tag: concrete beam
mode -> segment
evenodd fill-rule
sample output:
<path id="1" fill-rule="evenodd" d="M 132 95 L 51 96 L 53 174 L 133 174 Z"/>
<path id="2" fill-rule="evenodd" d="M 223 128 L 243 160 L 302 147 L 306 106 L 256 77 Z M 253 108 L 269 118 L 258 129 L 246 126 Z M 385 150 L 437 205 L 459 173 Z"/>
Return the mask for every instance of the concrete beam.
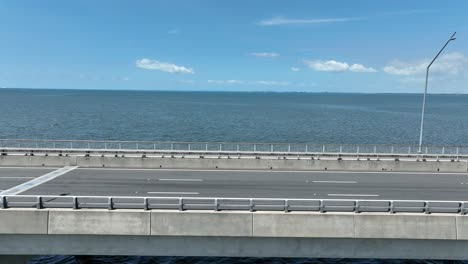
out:
<path id="1" fill-rule="evenodd" d="M 163 210 L 152 210 L 151 215 L 151 235 L 164 236 L 223 236 L 227 237 L 234 236 L 239 236 L 248 237 L 252 236 L 252 213 L 248 212 L 232 212 L 222 211 L 218 212 L 212 211 L 190 211 L 178 212 Z"/>
<path id="2" fill-rule="evenodd" d="M 335 238 L 333 237 L 348 238 L 354 238 L 354 215 L 349 213 L 341 213 L 325 214 L 306 212 L 292 212 L 288 213 L 280 212 L 257 212 L 253 214 L 253 237 L 314 237 L 318 238 L 323 237 Z"/>
<path id="3" fill-rule="evenodd" d="M 68 209 L 50 209 L 48 223 L 48 234 L 66 234 L 89 235 L 150 235 L 150 212 L 138 210 L 121 210 L 85 209 L 76 210 Z"/>

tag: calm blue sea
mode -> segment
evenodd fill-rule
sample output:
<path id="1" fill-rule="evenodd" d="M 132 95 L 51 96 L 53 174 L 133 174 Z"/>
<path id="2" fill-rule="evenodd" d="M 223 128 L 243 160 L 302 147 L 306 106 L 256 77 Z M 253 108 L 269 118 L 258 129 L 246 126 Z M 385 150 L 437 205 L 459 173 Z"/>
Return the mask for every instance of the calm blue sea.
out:
<path id="1" fill-rule="evenodd" d="M 422 96 L 413 94 L 358 94 L 324 93 L 277 93 L 257 92 L 253 93 L 199 92 L 108 91 L 16 89 L 0 89 L 0 138 L 64 139 L 127 140 L 276 142 L 308 143 L 379 144 L 414 144 L 418 143 Z M 424 141 L 429 144 L 446 145 L 468 145 L 468 95 L 428 95 Z M 321 259 L 245 258 L 138 257 L 98 257 L 76 258 L 72 256 L 44 256 L 31 261 L 36 264 L 51 263 L 211 263 L 217 264 L 238 263 L 385 263 L 463 263 L 436 261 Z"/>

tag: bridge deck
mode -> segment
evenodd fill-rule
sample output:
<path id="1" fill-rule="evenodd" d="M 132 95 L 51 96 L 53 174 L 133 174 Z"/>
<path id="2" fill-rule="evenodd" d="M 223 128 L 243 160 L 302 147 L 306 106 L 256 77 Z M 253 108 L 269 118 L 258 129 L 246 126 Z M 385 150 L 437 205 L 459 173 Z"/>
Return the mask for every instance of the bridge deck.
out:
<path id="1" fill-rule="evenodd" d="M 334 171 L 284 171 L 238 170 L 194 170 L 160 169 L 143 169 L 77 168 L 19 194 L 40 195 L 61 195 L 74 196 L 82 195 L 117 196 L 174 197 L 184 196 L 189 197 L 224 197 L 255 198 L 300 198 L 323 199 L 366 199 L 441 200 L 468 201 L 468 173 L 432 173 L 398 172 L 356 172 Z M 0 190 L 8 189 L 55 170 L 48 168 L 0 168 Z"/>

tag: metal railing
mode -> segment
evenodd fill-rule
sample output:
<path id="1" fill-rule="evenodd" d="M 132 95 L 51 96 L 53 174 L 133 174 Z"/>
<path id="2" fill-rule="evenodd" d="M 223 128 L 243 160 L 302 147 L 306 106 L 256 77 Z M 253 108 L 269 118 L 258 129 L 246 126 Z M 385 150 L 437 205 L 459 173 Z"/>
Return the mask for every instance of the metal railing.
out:
<path id="1" fill-rule="evenodd" d="M 282 211 L 286 212 L 297 211 L 318 212 L 322 213 L 329 212 L 351 212 L 355 213 L 366 212 L 378 212 L 397 213 L 401 212 L 412 213 L 451 213 L 463 215 L 467 213 L 468 202 L 460 201 L 435 201 L 413 200 L 357 200 L 335 199 L 277 199 L 255 198 L 205 198 L 183 197 L 149 197 L 99 196 L 64 196 L 44 195 L 40 196 L 30 195 L 0 196 L 0 208 L 4 209 L 11 208 L 35 208 L 39 209 L 50 208 L 97 209 L 141 209 L 145 210 L 158 209 L 176 210 L 180 211 L 187 210 L 206 210 L 223 211 L 227 210 L 244 211 Z"/>
<path id="2" fill-rule="evenodd" d="M 0 148 L 6 149 L 11 148 L 37 149 L 90 150 L 109 150 L 118 151 L 127 150 L 152 151 L 169 152 L 173 151 L 188 152 L 203 152 L 207 153 L 212 152 L 217 153 L 221 152 L 238 153 L 246 152 L 251 153 L 275 154 L 286 153 L 304 154 L 308 153 L 363 154 L 382 154 L 413 155 L 422 154 L 445 155 L 468 155 L 468 146 L 423 146 L 421 153 L 417 153 L 419 149 L 418 145 L 365 144 L 359 145 L 341 144 L 312 144 L 266 143 L 251 143 L 241 142 L 237 143 L 229 142 L 172 142 L 150 141 L 107 141 L 85 140 L 45 140 L 23 139 L 0 139 Z"/>

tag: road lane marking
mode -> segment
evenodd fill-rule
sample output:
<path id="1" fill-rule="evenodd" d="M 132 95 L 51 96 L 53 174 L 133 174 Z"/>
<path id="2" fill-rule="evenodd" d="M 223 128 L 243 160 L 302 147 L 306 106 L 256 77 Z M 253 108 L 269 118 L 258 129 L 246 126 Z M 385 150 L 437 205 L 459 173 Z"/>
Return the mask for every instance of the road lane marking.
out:
<path id="1" fill-rule="evenodd" d="M 122 168 L 78 168 L 81 170 L 105 170 L 128 171 L 172 171 L 195 172 L 248 172 L 271 173 L 294 173 L 327 174 L 333 173 L 340 174 L 396 174 L 419 175 L 463 175 L 468 176 L 468 174 L 464 172 L 417 172 L 383 171 L 335 171 L 331 170 L 323 171 L 316 171 L 294 170 L 264 170 L 260 169 L 256 170 L 236 170 L 208 169 L 168 169 L 156 168 L 152 169 Z"/>
<path id="2" fill-rule="evenodd" d="M 21 177 L 7 176 L 3 177 L 5 176 L 0 176 L 0 179 L 32 179 L 36 177 Z"/>
<path id="3" fill-rule="evenodd" d="M 202 179 L 159 179 L 159 181 L 182 181 L 197 182 L 201 182 L 204 180 Z"/>
<path id="4" fill-rule="evenodd" d="M 355 184 L 358 182 L 354 181 L 311 181 L 314 183 L 336 183 L 351 184 Z"/>
<path id="5" fill-rule="evenodd" d="M 0 195 L 16 195 L 20 193 L 28 190 L 46 182 L 56 178 L 60 176 L 77 168 L 79 168 L 76 166 L 68 166 L 61 168 L 41 176 L 34 179 L 1 192 L 0 191 Z"/>
<path id="6" fill-rule="evenodd" d="M 336 196 L 353 197 L 377 197 L 380 195 L 374 194 L 326 194 L 329 196 Z"/>
<path id="7" fill-rule="evenodd" d="M 195 192 L 146 192 L 149 194 L 160 194 L 177 195 L 198 195 L 201 193 Z"/>

